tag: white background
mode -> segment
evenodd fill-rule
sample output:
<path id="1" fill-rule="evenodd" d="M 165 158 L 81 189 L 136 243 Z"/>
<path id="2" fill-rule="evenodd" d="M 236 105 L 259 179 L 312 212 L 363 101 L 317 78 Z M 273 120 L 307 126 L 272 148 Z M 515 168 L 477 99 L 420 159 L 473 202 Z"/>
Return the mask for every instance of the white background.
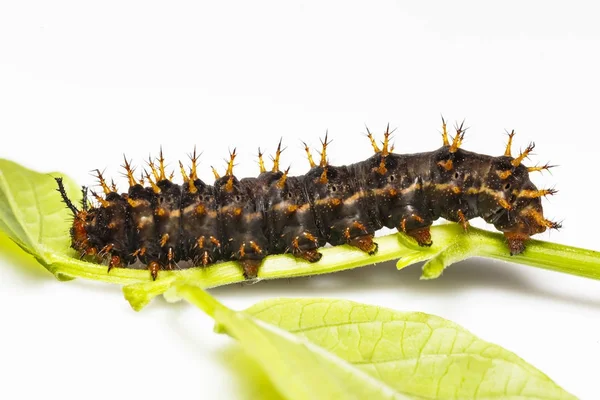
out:
<path id="1" fill-rule="evenodd" d="M 370 155 L 364 125 L 380 135 L 387 123 L 396 128 L 395 140 L 397 152 L 429 151 L 440 146 L 440 112 L 451 121 L 467 119 L 466 149 L 501 155 L 506 138 L 504 130 L 516 129 L 516 150 L 534 140 L 538 146 L 530 164 L 550 162 L 561 165 L 550 174 L 537 174 L 532 178 L 540 187 L 556 186 L 560 193 L 544 202 L 547 217 L 564 220 L 563 230 L 542 234 L 539 238 L 598 250 L 598 174 L 600 70 L 598 12 L 593 2 L 391 2 L 318 1 L 286 2 L 256 0 L 209 2 L 38 1 L 4 2 L 0 6 L 0 156 L 42 171 L 62 171 L 83 184 L 95 183 L 88 171 L 105 167 L 108 175 L 118 177 L 124 151 L 138 165 L 162 145 L 173 168 L 196 144 L 201 152 L 201 176 L 211 182 L 210 164 L 223 170 L 228 149 L 238 147 L 238 176 L 257 175 L 256 147 L 272 152 L 281 136 L 287 146 L 282 162 L 298 175 L 308 170 L 299 140 L 316 145 L 327 128 L 333 141 L 329 155 L 333 164 L 352 163 Z M 231 360 L 238 350 L 228 337 L 212 333 L 212 320 L 187 304 L 172 305 L 159 298 L 138 314 L 124 301 L 119 287 L 77 280 L 61 284 L 26 258 L 1 255 L 0 266 L 0 398 L 17 399 L 47 397 L 103 399 L 112 398 L 240 398 L 245 380 Z M 600 355 L 600 282 L 489 260 L 473 259 L 451 266 L 438 281 L 419 281 L 420 265 L 398 272 L 392 263 L 327 276 L 229 286 L 210 292 L 230 307 L 244 308 L 259 300 L 280 296 L 328 296 L 436 314 L 456 322 L 483 338 L 514 351 L 580 398 L 599 399 L 598 362 Z"/>

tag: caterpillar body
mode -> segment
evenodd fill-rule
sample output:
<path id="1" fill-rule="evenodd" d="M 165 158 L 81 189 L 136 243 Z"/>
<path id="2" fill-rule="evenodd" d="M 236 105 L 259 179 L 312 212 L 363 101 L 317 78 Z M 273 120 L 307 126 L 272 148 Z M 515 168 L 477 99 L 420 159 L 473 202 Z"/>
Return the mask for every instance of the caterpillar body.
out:
<path id="1" fill-rule="evenodd" d="M 560 224 L 544 219 L 541 198 L 556 191 L 549 189 L 538 190 L 529 178 L 529 172 L 549 169 L 550 165 L 527 167 L 522 164 L 533 148 L 533 143 L 516 157 L 510 155 L 514 130 L 510 135 L 504 155 L 497 157 L 475 153 L 460 148 L 465 129 L 457 125 L 455 136 L 451 139 L 443 122 L 443 146 L 434 151 L 415 154 L 395 154 L 390 143 L 389 126 L 380 146 L 368 132 L 375 154 L 364 161 L 344 166 L 329 165 L 327 158 L 327 135 L 323 141 L 320 162 L 315 163 L 308 147 L 304 146 L 311 168 L 304 176 L 290 176 L 279 168 L 281 141 L 275 154 L 273 169 L 267 172 L 259 149 L 259 177 L 238 179 L 233 174 L 235 150 L 231 153 L 225 176 L 221 176 L 213 169 L 216 179 L 212 186 L 197 178 L 197 153 L 191 156 L 191 166 L 187 171 L 180 162 L 183 184 L 176 184 L 166 175 L 162 150 L 158 161 L 149 160 L 150 171 L 137 180 L 127 158 L 124 165 L 129 183 L 128 193 L 119 193 L 114 185 L 109 186 L 98 170 L 98 178 L 105 196 L 91 192 L 98 204 L 90 204 L 85 186 L 81 210 L 66 195 L 61 178 L 57 178 L 58 190 L 74 217 L 71 229 L 72 246 L 82 257 L 108 263 L 108 270 L 141 262 L 155 280 L 160 270 L 210 265 L 222 260 L 239 262 L 247 279 L 255 278 L 262 260 L 268 255 L 288 253 L 309 262 L 316 262 L 322 257 L 318 249 L 328 243 L 332 245 L 348 244 L 370 254 L 378 251 L 374 233 L 383 227 L 393 228 L 413 238 L 421 246 L 431 246 L 430 225 L 438 218 L 459 222 L 466 230 L 470 219 L 480 217 L 505 234 L 510 254 L 522 253 L 531 235 L 543 232 L 548 228 L 558 229 Z"/>

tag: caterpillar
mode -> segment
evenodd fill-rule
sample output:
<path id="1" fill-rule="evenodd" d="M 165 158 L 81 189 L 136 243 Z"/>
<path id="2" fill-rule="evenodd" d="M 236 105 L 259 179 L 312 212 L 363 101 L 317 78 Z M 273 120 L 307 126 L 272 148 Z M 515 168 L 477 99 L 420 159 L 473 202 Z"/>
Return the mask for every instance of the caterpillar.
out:
<path id="1" fill-rule="evenodd" d="M 460 223 L 467 230 L 471 219 L 480 217 L 504 233 L 511 255 L 524 252 L 526 242 L 532 235 L 560 227 L 559 223 L 548 220 L 543 216 L 541 198 L 555 193 L 554 189 L 538 189 L 529 179 L 529 172 L 548 170 L 550 165 L 527 167 L 522 163 L 534 149 L 533 142 L 515 158 L 511 153 L 514 131 L 510 132 L 504 154 L 497 157 L 470 152 L 461 148 L 466 128 L 456 125 L 453 138 L 448 133 L 446 122 L 442 119 L 442 147 L 433 151 L 414 154 L 394 154 L 389 125 L 380 144 L 367 128 L 367 135 L 375 154 L 363 161 L 344 166 L 329 165 L 327 155 L 328 137 L 321 141 L 320 161 L 316 164 L 308 146 L 303 144 L 311 169 L 303 176 L 289 176 L 289 170 L 280 170 L 281 140 L 273 157 L 273 168 L 267 171 L 260 148 L 258 154 L 260 173 L 256 178 L 237 179 L 233 172 L 236 150 L 231 151 L 226 173 L 222 176 L 213 168 L 215 182 L 210 186 L 197 177 L 198 157 L 196 151 L 190 156 L 191 166 L 188 170 L 179 162 L 183 184 L 173 184 L 173 174 L 167 177 L 162 150 L 157 160 L 149 159 L 147 170 L 136 180 L 134 170 L 126 157 L 123 165 L 129 185 L 128 193 L 119 193 L 113 182 L 110 187 L 100 171 L 95 172 L 105 196 L 90 191 L 97 204 L 90 204 L 87 187 L 82 188 L 83 198 L 80 210 L 68 197 L 61 178 L 56 178 L 60 197 L 74 216 L 70 231 L 71 245 L 83 258 L 90 258 L 99 263 L 108 262 L 108 269 L 131 266 L 139 260 L 155 280 L 160 271 L 194 266 L 206 266 L 224 260 L 238 261 L 247 279 L 255 279 L 261 262 L 267 255 L 289 253 L 299 259 L 314 263 L 321 258 L 320 248 L 328 243 L 332 245 L 348 244 L 370 254 L 378 252 L 374 233 L 383 227 L 393 228 L 413 238 L 421 246 L 431 246 L 430 225 L 439 218 Z"/>

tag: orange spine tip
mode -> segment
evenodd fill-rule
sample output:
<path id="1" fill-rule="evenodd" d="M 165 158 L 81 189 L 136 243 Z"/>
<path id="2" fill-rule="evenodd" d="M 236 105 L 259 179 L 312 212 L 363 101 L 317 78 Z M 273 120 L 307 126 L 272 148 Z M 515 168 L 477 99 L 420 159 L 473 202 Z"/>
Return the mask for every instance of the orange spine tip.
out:
<path id="1" fill-rule="evenodd" d="M 96 199 L 101 206 L 105 208 L 109 206 L 110 204 L 110 203 L 93 191 L 91 191 L 92 196 Z"/>
<path id="2" fill-rule="evenodd" d="M 190 157 L 191 162 L 191 166 L 189 179 L 192 181 L 198 179 L 197 172 L 197 163 L 199 156 L 196 151 L 196 147 L 194 147 L 194 149 L 193 153 Z"/>
<path id="3" fill-rule="evenodd" d="M 227 169 L 226 174 L 228 176 L 233 176 L 233 172 L 234 162 L 236 155 L 236 149 L 234 148 L 235 149 L 231 152 L 230 153 L 230 160 L 229 160 Z"/>
<path id="4" fill-rule="evenodd" d="M 327 150 L 327 146 L 332 142 L 328 140 L 328 133 L 327 131 L 324 140 L 321 140 L 322 148 L 322 150 L 320 154 L 320 162 L 319 166 L 324 168 L 328 165 L 326 150 Z"/>
<path id="5" fill-rule="evenodd" d="M 446 146 L 450 146 L 449 135 L 448 136 L 447 125 L 445 120 L 442 115 L 441 120 L 442 118 L 442 133 L 443 145 Z"/>
<path id="6" fill-rule="evenodd" d="M 511 157 L 512 155 L 512 146 L 513 138 L 515 134 L 515 132 L 513 129 L 508 135 L 508 140 L 505 151 L 504 156 Z"/>
<path id="7" fill-rule="evenodd" d="M 390 133 L 389 126 L 389 122 L 384 133 L 384 138 L 383 147 L 381 152 L 383 157 L 386 157 L 389 153 L 389 142 L 390 136 L 393 131 L 391 132 Z"/>
<path id="8" fill-rule="evenodd" d="M 276 152 L 275 156 L 276 157 L 272 158 L 273 162 L 273 165 L 272 172 L 279 172 L 280 164 L 280 157 L 283 150 L 281 149 L 282 139 L 280 139 Z"/>
<path id="9" fill-rule="evenodd" d="M 262 153 L 260 148 L 258 148 L 258 161 L 260 174 L 266 172 L 266 170 L 263 158 L 263 153 Z"/>
<path id="10" fill-rule="evenodd" d="M 288 167 L 277 183 L 277 187 L 282 190 L 285 186 L 285 185 L 288 175 L 290 168 L 291 167 Z"/>
<path id="11" fill-rule="evenodd" d="M 367 126 L 366 128 L 367 132 L 367 136 L 370 141 L 371 145 L 372 146 L 375 153 L 377 153 L 381 152 L 381 151 L 376 142 L 372 134 L 368 128 Z"/>
<path id="12" fill-rule="evenodd" d="M 160 179 L 160 176 L 154 163 L 151 158 L 150 156 L 149 159 L 148 164 L 154 177 L 154 179 L 157 183 Z M 150 177 L 148 176 L 150 175 L 146 174 L 147 177 Z"/>
<path id="13" fill-rule="evenodd" d="M 454 137 L 449 151 L 452 153 L 456 152 L 460 147 L 464 139 L 464 134 L 466 130 L 466 129 L 463 128 L 464 124 L 464 120 L 460 126 L 456 126 L 456 134 Z"/>
<path id="14" fill-rule="evenodd" d="M 219 174 L 215 168 L 211 166 L 212 171 L 214 175 L 215 179 L 220 179 L 220 175 Z"/>
<path id="15" fill-rule="evenodd" d="M 303 142 L 302 142 L 304 146 L 305 151 L 307 155 L 308 161 L 311 168 L 317 167 L 314 161 L 309 148 L 307 144 Z"/>
<path id="16" fill-rule="evenodd" d="M 148 173 L 147 171 L 146 174 L 146 178 L 155 193 L 160 193 L 161 191 L 160 189 L 152 179 Z"/>
<path id="17" fill-rule="evenodd" d="M 128 179 L 129 186 L 131 187 L 136 185 L 137 183 L 134 177 L 134 171 L 127 159 L 125 155 L 123 155 L 124 159 L 124 165 L 122 166 L 126 171 L 126 175 Z"/>
<path id="18" fill-rule="evenodd" d="M 544 218 L 542 214 L 539 212 L 534 210 L 530 210 L 527 212 L 526 210 L 523 214 L 533 217 L 536 222 L 540 225 L 550 229 L 559 229 L 563 226 L 562 225 L 561 223 L 552 221 Z"/>
<path id="19" fill-rule="evenodd" d="M 557 230 L 561 228 L 562 228 L 562 223 L 549 220 L 545 220 L 546 225 L 548 228 Z"/>
<path id="20" fill-rule="evenodd" d="M 162 146 L 160 147 L 159 156 L 159 169 L 160 175 L 158 180 L 164 180 L 166 179 L 165 166 L 162 148 Z"/>
<path id="21" fill-rule="evenodd" d="M 521 152 L 519 156 L 513 160 L 512 159 L 511 164 L 515 167 L 519 166 L 525 158 L 527 158 L 531 153 L 535 147 L 535 143 L 530 143 L 525 150 L 526 151 Z"/>
<path id="22" fill-rule="evenodd" d="M 96 176 L 99 181 L 99 184 L 102 188 L 105 194 L 107 194 L 111 193 L 111 190 L 106 183 L 106 182 L 101 172 L 97 169 L 95 170 L 97 174 Z"/>
<path id="23" fill-rule="evenodd" d="M 179 162 L 180 172 L 182 176 L 183 181 L 186 183 L 189 181 L 189 178 L 186 172 L 185 171 L 183 164 L 180 160 Z"/>
<path id="24" fill-rule="evenodd" d="M 539 171 L 541 172 L 545 170 L 549 170 L 557 166 L 553 165 L 546 164 L 542 166 L 537 165 L 533 167 L 528 167 L 528 172 L 532 172 Z"/>

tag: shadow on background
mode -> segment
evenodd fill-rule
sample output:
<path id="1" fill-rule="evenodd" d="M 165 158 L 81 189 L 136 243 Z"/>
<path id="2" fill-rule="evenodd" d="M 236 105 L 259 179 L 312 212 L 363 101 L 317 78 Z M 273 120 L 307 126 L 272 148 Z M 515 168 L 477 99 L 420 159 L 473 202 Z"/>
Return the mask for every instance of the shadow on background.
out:
<path id="1" fill-rule="evenodd" d="M 529 296 L 550 298 L 557 301 L 600 308 L 600 295 L 594 298 L 584 297 L 567 286 L 562 289 L 544 287 L 543 281 L 535 282 L 525 269 L 533 267 L 480 258 L 471 258 L 452 265 L 439 278 L 432 280 L 420 280 L 422 262 L 398 271 L 393 260 L 371 266 L 317 276 L 263 281 L 253 284 L 242 283 L 210 289 L 214 296 L 229 295 L 243 296 L 246 292 L 251 293 L 257 291 L 269 297 L 285 297 L 306 296 L 307 292 L 314 296 L 337 297 L 350 291 L 358 293 L 384 289 L 392 289 L 404 293 L 423 296 L 450 295 L 475 288 L 524 294 Z M 543 273 L 557 275 L 558 273 L 545 271 Z"/>
<path id="2" fill-rule="evenodd" d="M 31 255 L 23 250 L 4 233 L 0 231 L 0 275 L 2 275 L 2 269 L 11 270 L 12 274 L 18 277 L 18 281 L 19 285 L 23 285 L 23 289 L 29 286 L 33 286 L 49 284 L 56 284 L 58 285 L 67 283 L 80 285 L 87 290 L 96 292 L 121 294 L 121 288 L 117 285 L 105 284 L 101 282 L 79 279 L 62 282 L 58 281 L 53 274 L 45 268 Z"/>
<path id="3" fill-rule="evenodd" d="M 45 269 L 42 265 L 38 263 L 34 257 L 23 250 L 4 233 L 0 231 L 0 259 L 4 265 L 1 268 L 11 268 L 17 271 L 33 281 L 39 281 L 41 282 L 55 279 L 51 273 Z"/>
<path id="4" fill-rule="evenodd" d="M 232 343 L 231 345 L 219 350 L 217 355 L 220 363 L 227 369 L 234 372 L 231 374 L 233 382 L 232 382 L 238 393 L 239 398 L 255 399 L 276 400 L 284 399 L 276 389 L 262 368 L 255 360 L 248 356 L 242 348 L 236 343 Z"/>
<path id="5" fill-rule="evenodd" d="M 202 317 L 190 323 L 190 305 L 185 302 L 167 305 L 165 301 L 161 301 L 165 307 L 169 306 L 172 309 L 167 312 L 158 307 L 151 311 L 155 313 L 154 317 L 164 320 L 168 328 L 176 335 L 178 344 L 185 352 L 197 351 L 196 357 L 199 361 L 206 360 L 214 360 L 220 364 L 217 368 L 227 372 L 227 384 L 235 393 L 235 398 L 246 399 L 283 400 L 283 398 L 277 390 L 258 362 L 246 354 L 245 350 L 232 338 L 225 334 L 217 335 L 207 342 L 206 338 L 211 332 L 206 330 L 207 326 L 199 324 L 203 318 L 205 322 L 210 320 L 209 327 L 213 324 L 212 320 L 200 310 L 192 310 L 192 315 Z"/>

